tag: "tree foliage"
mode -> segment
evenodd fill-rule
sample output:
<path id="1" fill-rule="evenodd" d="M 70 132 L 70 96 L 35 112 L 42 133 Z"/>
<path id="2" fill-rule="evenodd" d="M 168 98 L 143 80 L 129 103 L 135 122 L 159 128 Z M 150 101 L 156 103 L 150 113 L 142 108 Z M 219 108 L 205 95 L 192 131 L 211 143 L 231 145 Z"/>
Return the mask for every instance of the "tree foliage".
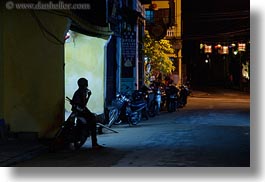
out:
<path id="1" fill-rule="evenodd" d="M 173 63 L 168 55 L 168 54 L 172 54 L 174 53 L 174 49 L 172 48 L 170 43 L 169 40 L 162 39 L 158 41 L 155 40 L 151 38 L 148 32 L 149 31 L 145 31 L 144 43 L 144 47 L 143 52 L 145 59 L 146 76 L 145 80 L 150 80 L 150 76 L 155 76 L 161 73 L 161 74 L 166 75 L 170 74 L 174 71 L 175 67 L 174 67 Z M 150 67 L 150 73 L 147 68 L 147 67 Z"/>

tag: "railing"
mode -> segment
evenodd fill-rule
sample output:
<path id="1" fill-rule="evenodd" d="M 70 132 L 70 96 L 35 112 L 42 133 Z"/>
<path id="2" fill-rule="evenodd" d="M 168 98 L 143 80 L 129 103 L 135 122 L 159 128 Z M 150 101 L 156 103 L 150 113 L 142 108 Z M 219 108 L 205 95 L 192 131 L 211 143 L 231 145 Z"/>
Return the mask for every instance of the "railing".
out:
<path id="1" fill-rule="evenodd" d="M 176 26 L 172 26 L 168 28 L 167 31 L 165 38 L 168 39 L 176 38 L 180 36 L 180 32 L 177 32 L 180 30 L 177 30 Z"/>
<path id="2" fill-rule="evenodd" d="M 169 29 L 167 29 L 167 32 L 166 37 L 175 37 L 176 35 L 176 30 L 175 26 L 171 26 L 173 27 L 169 27 Z"/>

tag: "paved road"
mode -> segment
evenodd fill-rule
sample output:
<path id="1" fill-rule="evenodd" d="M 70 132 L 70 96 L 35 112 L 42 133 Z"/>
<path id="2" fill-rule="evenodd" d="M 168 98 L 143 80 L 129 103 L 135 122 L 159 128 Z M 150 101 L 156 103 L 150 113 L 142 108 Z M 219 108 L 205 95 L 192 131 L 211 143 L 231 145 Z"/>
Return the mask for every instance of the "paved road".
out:
<path id="1" fill-rule="evenodd" d="M 149 167 L 155 166 L 162 167 L 169 167 L 224 166 L 240 166 L 247 167 L 250 163 L 250 130 L 249 95 L 233 92 L 222 91 L 206 93 L 202 92 L 194 92 L 192 97 L 189 97 L 187 106 L 174 113 L 163 112 L 158 116 L 142 121 L 138 126 L 130 127 L 126 124 L 112 127 L 120 133 L 112 133 L 105 130 L 105 134 L 98 136 L 99 143 L 104 144 L 105 148 L 97 151 L 91 150 L 90 140 L 88 140 L 83 148 L 78 151 L 70 151 L 66 150 L 55 153 L 47 153 L 35 158 L 16 165 L 17 166 L 69 166 L 73 167 L 77 166 L 106 167 L 110 166 L 117 167 L 140 167 L 138 166 Z"/>

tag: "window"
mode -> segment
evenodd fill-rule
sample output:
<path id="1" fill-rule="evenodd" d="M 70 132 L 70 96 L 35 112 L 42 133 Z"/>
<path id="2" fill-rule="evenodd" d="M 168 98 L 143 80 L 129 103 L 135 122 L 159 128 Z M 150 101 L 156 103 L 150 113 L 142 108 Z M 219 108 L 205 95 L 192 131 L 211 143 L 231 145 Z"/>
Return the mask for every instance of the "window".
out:
<path id="1" fill-rule="evenodd" d="M 146 20 L 148 24 L 153 23 L 154 23 L 154 11 L 152 10 L 147 10 L 145 11 L 146 19 Z"/>

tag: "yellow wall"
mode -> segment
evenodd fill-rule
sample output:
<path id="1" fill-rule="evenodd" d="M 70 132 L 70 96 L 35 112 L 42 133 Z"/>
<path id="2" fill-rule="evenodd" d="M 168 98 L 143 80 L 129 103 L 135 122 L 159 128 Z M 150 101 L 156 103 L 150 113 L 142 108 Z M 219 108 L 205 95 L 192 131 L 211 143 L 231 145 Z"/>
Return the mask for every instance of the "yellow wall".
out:
<path id="1" fill-rule="evenodd" d="M 4 73 L 3 65 L 4 67 L 3 58 L 3 52 L 4 54 L 3 49 L 3 26 L 0 26 L 0 120 L 4 118 L 4 91 L 3 93 L 4 89 L 4 82 L 3 84 L 4 78 L 3 79 Z M 0 25 L 3 25 L 3 12 L 4 11 L 0 10 Z"/>
<path id="2" fill-rule="evenodd" d="M 71 37 L 69 43 L 65 43 L 65 95 L 72 98 L 73 94 L 78 87 L 77 81 L 80 77 L 84 77 L 88 79 L 89 89 L 93 92 L 88 103 L 88 107 L 91 111 L 99 114 L 104 112 L 104 47 L 106 40 L 98 38 L 88 36 L 74 32 L 72 32 Z M 65 105 L 67 111 L 70 111 L 71 107 L 67 101 Z"/>
<path id="3" fill-rule="evenodd" d="M 157 5 L 157 9 L 164 8 L 169 8 L 169 2 L 167 1 L 158 1 L 152 0 L 152 4 L 156 4 Z M 145 8 L 149 8 L 149 5 L 144 5 Z"/>
<path id="4" fill-rule="evenodd" d="M 181 0 L 176 0 L 175 2 L 176 10 L 175 8 L 176 18 L 176 23 L 177 31 L 176 29 L 177 33 L 177 37 L 181 37 L 182 33 L 182 19 L 181 14 L 182 16 L 181 7 Z"/>
<path id="5" fill-rule="evenodd" d="M 3 108 L 1 108 L 5 120 L 10 126 L 12 132 L 38 132 L 40 137 L 47 137 L 50 133 L 64 118 L 64 66 L 64 44 L 52 43 L 51 41 L 57 42 L 53 38 L 46 33 L 44 36 L 42 31 L 36 20 L 28 10 L 5 10 L 1 24 L 1 29 L 3 28 L 3 36 L 1 39 L 1 44 L 3 41 L 3 53 L 1 63 L 3 74 L 1 77 L 1 98 L 3 98 Z M 63 41 L 67 22 L 67 18 L 41 11 L 35 11 L 37 16 L 40 21 L 50 32 Z"/>

